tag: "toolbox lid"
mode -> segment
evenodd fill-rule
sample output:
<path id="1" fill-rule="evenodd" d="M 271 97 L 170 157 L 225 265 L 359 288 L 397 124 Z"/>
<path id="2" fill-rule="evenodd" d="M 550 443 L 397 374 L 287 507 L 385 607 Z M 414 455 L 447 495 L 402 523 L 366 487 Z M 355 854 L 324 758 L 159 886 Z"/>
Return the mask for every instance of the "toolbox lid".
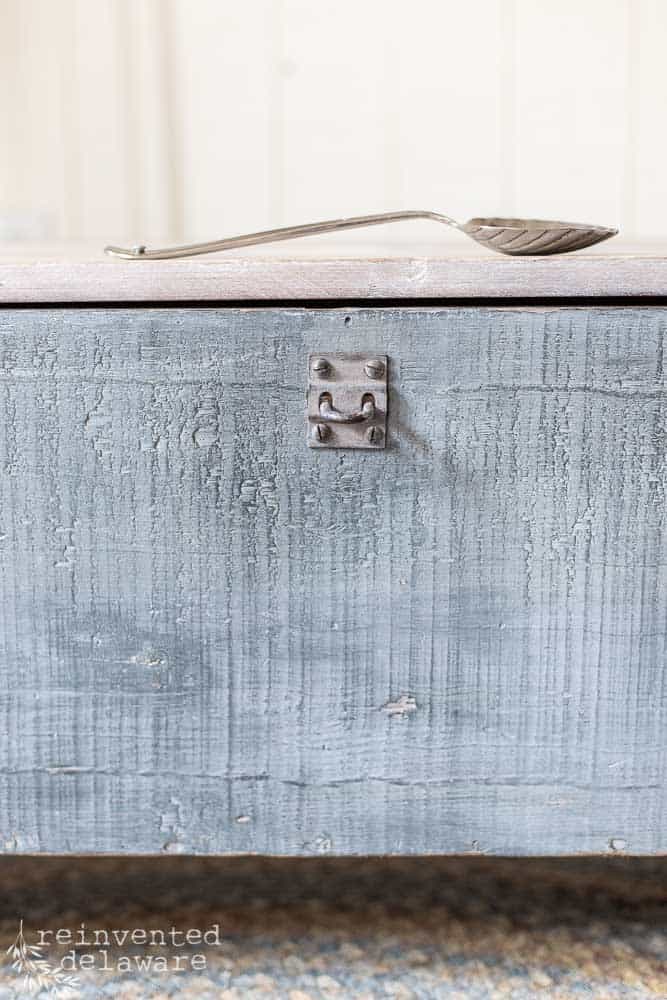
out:
<path id="1" fill-rule="evenodd" d="M 65 244 L 42 247 L 0 244 L 0 304 L 176 302 L 235 302 L 422 299 L 505 299 L 667 297 L 667 245 L 628 245 L 617 238 L 592 250 L 550 257 L 508 257 L 453 240 L 428 244 L 350 241 L 343 244 L 325 235 L 306 240 L 176 260 L 119 260 L 104 256 L 102 245 L 81 247 Z"/>

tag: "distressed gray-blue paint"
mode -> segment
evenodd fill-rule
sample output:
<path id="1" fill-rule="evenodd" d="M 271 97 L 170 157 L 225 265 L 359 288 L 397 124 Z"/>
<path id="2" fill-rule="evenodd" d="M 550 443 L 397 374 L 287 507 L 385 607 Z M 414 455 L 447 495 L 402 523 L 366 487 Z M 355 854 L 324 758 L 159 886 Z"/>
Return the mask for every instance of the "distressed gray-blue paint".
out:
<path id="1" fill-rule="evenodd" d="M 287 853 L 460 852 L 665 851 L 667 561 L 665 549 L 667 414 L 663 348 L 666 308 L 137 309 L 5 310 L 0 313 L 0 764 L 0 835 L 6 851 L 262 852 Z M 311 451 L 305 444 L 306 363 L 309 352 L 361 350 L 390 357 L 389 439 L 384 452 Z"/>

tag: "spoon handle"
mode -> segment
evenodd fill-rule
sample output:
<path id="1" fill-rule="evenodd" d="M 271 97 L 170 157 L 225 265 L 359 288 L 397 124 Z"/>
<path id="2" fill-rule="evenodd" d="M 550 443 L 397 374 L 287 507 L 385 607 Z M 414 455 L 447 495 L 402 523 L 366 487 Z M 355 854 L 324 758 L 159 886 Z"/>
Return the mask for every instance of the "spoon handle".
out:
<path id="1" fill-rule="evenodd" d="M 105 253 L 116 258 L 152 260 L 182 257 L 267 243 L 336 231 L 415 219 L 430 219 L 453 227 L 458 228 L 456 221 L 446 216 L 435 212 L 418 210 L 406 210 L 331 220 L 264 231 L 208 242 L 150 250 L 144 246 L 125 248 L 110 246 L 105 247 Z"/>

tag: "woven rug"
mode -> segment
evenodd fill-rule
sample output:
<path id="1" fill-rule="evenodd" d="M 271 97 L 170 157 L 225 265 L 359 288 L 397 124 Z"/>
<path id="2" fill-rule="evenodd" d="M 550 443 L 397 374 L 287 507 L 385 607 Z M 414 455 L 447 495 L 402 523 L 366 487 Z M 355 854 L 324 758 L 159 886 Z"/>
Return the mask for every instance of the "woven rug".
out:
<path id="1" fill-rule="evenodd" d="M 0 999 L 33 996 L 164 1000 L 168 997 L 235 1000 L 272 997 L 299 1000 L 322 998 L 517 998 L 667 998 L 667 859 L 492 859 L 483 857 L 403 859 L 222 859 L 164 858 L 20 859 L 0 858 L 0 942 L 3 950 L 15 944 L 0 973 Z M 105 935 L 117 934 L 105 948 Z M 83 942 L 72 946 L 78 930 Z M 84 955 L 89 967 L 78 967 Z M 159 936 L 176 933 L 163 943 Z M 160 956 L 167 968 L 155 965 Z"/>

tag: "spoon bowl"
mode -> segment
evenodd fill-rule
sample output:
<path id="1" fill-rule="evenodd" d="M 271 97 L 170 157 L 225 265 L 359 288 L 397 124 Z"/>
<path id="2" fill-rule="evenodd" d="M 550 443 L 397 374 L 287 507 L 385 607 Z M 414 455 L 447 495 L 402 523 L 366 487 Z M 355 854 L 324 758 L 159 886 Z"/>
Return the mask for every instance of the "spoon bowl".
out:
<path id="1" fill-rule="evenodd" d="M 473 218 L 467 222 L 459 225 L 459 229 L 484 246 L 503 254 L 519 256 L 526 255 L 537 256 L 565 253 L 591 246 L 609 238 L 617 234 L 617 230 L 612 228 L 560 221 L 510 218 Z"/>

